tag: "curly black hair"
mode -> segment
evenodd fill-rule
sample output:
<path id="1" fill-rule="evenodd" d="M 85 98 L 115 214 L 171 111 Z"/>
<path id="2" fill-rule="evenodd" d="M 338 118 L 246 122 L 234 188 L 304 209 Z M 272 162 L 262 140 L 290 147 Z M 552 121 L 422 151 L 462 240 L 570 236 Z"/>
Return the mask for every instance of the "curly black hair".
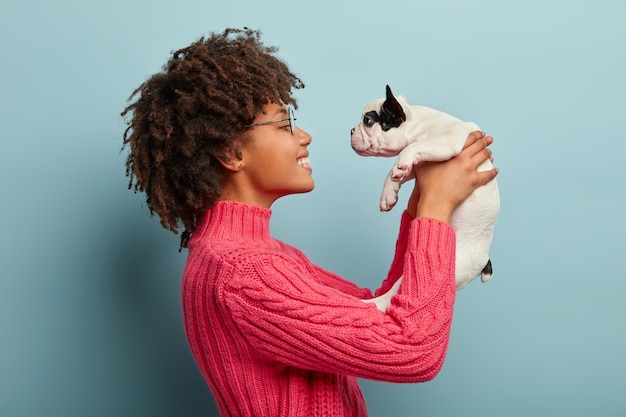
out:
<path id="1" fill-rule="evenodd" d="M 127 121 L 128 126 L 124 133 L 122 150 L 129 145 L 130 151 L 126 161 L 126 174 L 129 178 L 129 189 L 145 193 L 151 215 L 157 214 L 163 227 L 177 234 L 182 223 L 183 231 L 179 250 L 186 246 L 203 213 L 214 205 L 219 197 L 224 176 L 223 168 L 219 161 L 241 156 L 237 144 L 247 139 L 246 128 L 268 103 L 290 104 L 297 108 L 297 101 L 292 95 L 292 89 L 304 88 L 304 84 L 275 54 L 278 48 L 263 46 L 259 30 L 229 28 L 219 34 L 213 33 L 173 53 L 161 72 L 153 75 L 138 87 L 128 99 L 129 104 L 121 114 Z"/>

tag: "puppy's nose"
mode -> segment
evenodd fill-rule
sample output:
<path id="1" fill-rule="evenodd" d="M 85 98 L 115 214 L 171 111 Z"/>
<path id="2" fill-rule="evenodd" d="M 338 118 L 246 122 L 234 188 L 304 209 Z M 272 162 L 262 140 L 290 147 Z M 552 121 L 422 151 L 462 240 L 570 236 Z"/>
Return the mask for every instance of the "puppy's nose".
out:
<path id="1" fill-rule="evenodd" d="M 353 134 L 356 128 L 354 127 L 353 127 L 350 132 L 351 136 Z"/>

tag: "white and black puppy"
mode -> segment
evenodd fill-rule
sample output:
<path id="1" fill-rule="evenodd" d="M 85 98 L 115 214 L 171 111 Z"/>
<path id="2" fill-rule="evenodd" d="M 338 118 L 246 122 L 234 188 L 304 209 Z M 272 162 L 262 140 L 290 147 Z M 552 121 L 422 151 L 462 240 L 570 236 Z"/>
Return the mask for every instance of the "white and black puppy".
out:
<path id="1" fill-rule="evenodd" d="M 379 208 L 384 211 L 391 210 L 398 200 L 398 193 L 401 184 L 413 178 L 414 174 L 413 166 L 422 161 L 444 161 L 458 155 L 471 132 L 480 130 L 477 124 L 463 121 L 443 112 L 423 106 L 409 105 L 404 97 L 394 95 L 387 85 L 385 99 L 376 100 L 367 105 L 363 111 L 360 123 L 351 130 L 351 146 L 358 154 L 365 156 L 398 156 L 395 164 L 385 179 Z M 492 266 L 489 257 L 489 250 L 500 205 L 498 185 L 495 179 L 477 189 L 453 212 L 450 225 L 455 229 L 457 243 L 456 254 L 456 277 L 457 289 L 461 289 L 479 275 L 484 283 L 492 277 Z M 393 294 L 388 294 L 377 300 L 367 300 L 375 302 L 383 312 Z M 479 166 L 478 171 L 492 169 L 492 163 L 488 160 Z"/>

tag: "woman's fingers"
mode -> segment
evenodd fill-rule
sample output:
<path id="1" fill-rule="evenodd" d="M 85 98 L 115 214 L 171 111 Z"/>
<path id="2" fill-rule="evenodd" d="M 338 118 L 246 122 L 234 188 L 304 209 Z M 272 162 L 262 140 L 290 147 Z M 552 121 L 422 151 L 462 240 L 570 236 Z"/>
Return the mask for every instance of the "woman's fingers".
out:
<path id="1" fill-rule="evenodd" d="M 463 149 L 464 149 L 470 146 L 481 139 L 485 137 L 485 133 L 481 131 L 474 131 L 469 134 L 463 147 Z"/>
<path id="2" fill-rule="evenodd" d="M 492 157 L 492 151 L 488 148 L 484 147 L 477 152 L 473 155 L 472 159 L 477 167 L 485 161 Z"/>
<path id="3" fill-rule="evenodd" d="M 498 167 L 493 167 L 492 169 L 485 171 L 481 171 L 477 173 L 478 182 L 480 185 L 484 185 L 488 183 L 496 177 L 499 171 Z"/>
<path id="4" fill-rule="evenodd" d="M 471 171 L 477 170 L 481 164 L 488 160 L 493 162 L 493 157 L 491 149 L 487 148 L 493 143 L 493 137 L 484 135 L 484 132 L 472 132 L 468 137 L 465 147 L 461 153 L 466 160 Z M 490 170 L 480 172 L 476 171 L 476 183 L 480 185 L 484 185 L 493 179 L 498 173 L 497 167 Z"/>
<path id="5" fill-rule="evenodd" d="M 488 159 L 493 162 L 492 151 L 488 148 L 493 142 L 493 137 L 489 136 L 482 136 L 484 132 L 472 132 L 468 137 L 464 148 L 461 153 L 472 158 L 476 167 Z"/>
<path id="6" fill-rule="evenodd" d="M 484 136 L 476 138 L 475 132 L 469 136 L 465 146 L 463 150 L 468 150 L 472 155 L 487 147 L 493 143 L 493 138 L 490 136 Z"/>

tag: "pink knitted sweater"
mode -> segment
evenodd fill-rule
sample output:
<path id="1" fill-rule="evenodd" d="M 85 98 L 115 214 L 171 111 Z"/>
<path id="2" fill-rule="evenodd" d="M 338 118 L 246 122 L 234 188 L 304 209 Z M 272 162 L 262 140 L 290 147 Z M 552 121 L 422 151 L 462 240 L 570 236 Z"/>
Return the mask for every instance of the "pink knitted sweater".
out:
<path id="1" fill-rule="evenodd" d="M 280 416 L 367 416 L 365 404 L 356 377 L 395 382 L 420 382 L 432 379 L 442 367 L 448 343 L 455 295 L 454 267 L 455 235 L 450 225 L 431 219 L 411 219 L 405 212 L 402 217 L 395 255 L 387 277 L 376 294 L 386 292 L 400 276 L 404 276 L 399 292 L 385 314 L 378 310 L 374 304 L 360 301 L 373 296 L 368 289 L 363 289 L 313 264 L 298 250 L 271 237 L 269 227 L 271 210 L 234 202 L 219 202 L 207 214 L 189 242 L 189 253 L 183 277 L 182 297 L 186 332 L 193 355 L 213 394 L 221 416 L 275 417 Z"/>

